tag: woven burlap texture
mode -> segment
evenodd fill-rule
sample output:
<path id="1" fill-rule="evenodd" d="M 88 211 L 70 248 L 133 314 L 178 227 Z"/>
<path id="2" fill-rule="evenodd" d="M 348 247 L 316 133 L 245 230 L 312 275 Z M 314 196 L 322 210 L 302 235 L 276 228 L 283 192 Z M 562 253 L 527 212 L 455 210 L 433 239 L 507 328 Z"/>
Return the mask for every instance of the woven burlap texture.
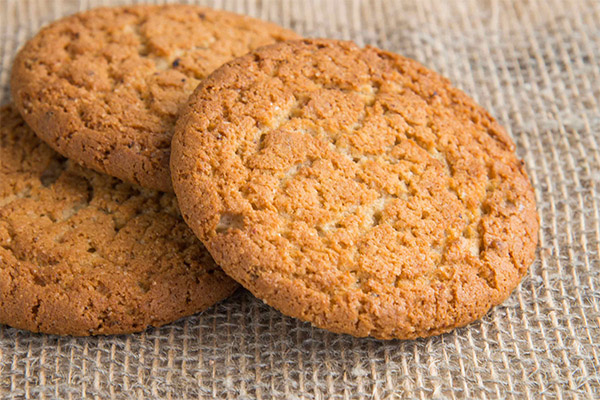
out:
<path id="1" fill-rule="evenodd" d="M 67 338 L 30 333 L 0 326 L 0 398 L 136 399 L 171 398 L 347 399 L 388 398 L 600 398 L 600 149 L 600 1 L 580 1 L 332 1 L 231 1 L 198 2 L 277 22 L 306 36 L 351 39 L 362 45 L 371 44 L 412 57 L 448 77 L 497 117 L 514 139 L 535 187 L 541 223 L 539 254 L 521 285 L 502 306 L 497 307 L 480 321 L 446 335 L 425 340 L 385 342 L 333 334 L 281 315 L 244 291 L 201 314 L 141 334 L 113 337 Z M 11 64 L 17 49 L 43 25 L 64 15 L 96 6 L 125 3 L 121 1 L 0 0 L 0 103 L 9 102 L 8 82 Z"/>

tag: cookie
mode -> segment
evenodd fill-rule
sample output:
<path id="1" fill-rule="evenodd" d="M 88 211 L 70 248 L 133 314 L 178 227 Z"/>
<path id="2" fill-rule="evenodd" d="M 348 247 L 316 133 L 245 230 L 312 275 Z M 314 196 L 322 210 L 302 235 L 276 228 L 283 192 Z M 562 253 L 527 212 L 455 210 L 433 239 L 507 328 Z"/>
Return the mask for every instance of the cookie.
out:
<path id="1" fill-rule="evenodd" d="M 61 157 L 36 137 L 11 105 L 0 110 L 0 323 L 37 332 L 75 335 L 116 334 L 140 331 L 151 325 L 159 326 L 206 309 L 229 295 L 239 286 L 224 274 L 181 218 L 174 195 L 132 186 L 117 179 L 81 167 Z"/>
<path id="2" fill-rule="evenodd" d="M 151 189 L 172 191 L 169 170 L 169 157 L 171 137 L 178 110 L 201 80 L 222 64 L 259 46 L 300 36 L 276 25 L 248 17 L 189 5 L 139 5 L 130 7 L 100 8 L 66 17 L 43 29 L 25 45 L 16 58 L 11 75 L 11 90 L 14 101 L 25 120 L 44 141 L 61 154 L 87 167 Z"/>
<path id="3" fill-rule="evenodd" d="M 442 77 L 410 59 L 371 47 L 360 48 L 351 43 L 331 40 L 303 40 L 266 46 L 221 67 L 198 87 L 183 110 L 173 137 L 171 163 L 173 185 L 185 220 L 225 271 L 259 298 L 283 312 L 335 332 L 386 339 L 404 339 L 431 336 L 470 323 L 507 298 L 525 274 L 534 257 L 537 240 L 538 220 L 532 186 L 508 134 L 486 111 Z"/>

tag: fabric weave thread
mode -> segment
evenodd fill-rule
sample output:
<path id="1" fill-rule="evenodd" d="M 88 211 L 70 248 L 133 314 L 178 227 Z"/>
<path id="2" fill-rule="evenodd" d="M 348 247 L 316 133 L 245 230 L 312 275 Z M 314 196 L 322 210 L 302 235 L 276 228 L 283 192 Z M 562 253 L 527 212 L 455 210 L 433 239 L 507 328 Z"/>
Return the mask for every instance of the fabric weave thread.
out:
<path id="1" fill-rule="evenodd" d="M 201 314 L 140 334 L 114 337 L 72 338 L 33 334 L 0 325 L 0 398 L 78 399 L 235 398 L 283 399 L 492 398 L 600 398 L 600 2 L 593 0 L 485 0 L 481 1 L 351 0 L 231 0 L 197 1 L 186 1 L 268 19 L 310 37 L 350 39 L 361 45 L 370 44 L 411 57 L 448 77 L 494 115 L 505 126 L 517 144 L 517 153 L 523 158 L 535 188 L 541 222 L 539 254 L 521 285 L 502 306 L 497 307 L 480 321 L 445 335 L 424 340 L 385 342 L 333 334 L 281 315 L 244 291 Z M 8 103 L 10 66 L 18 48 L 44 24 L 60 17 L 96 6 L 138 2 L 114 0 L 0 0 L 0 104 Z"/>

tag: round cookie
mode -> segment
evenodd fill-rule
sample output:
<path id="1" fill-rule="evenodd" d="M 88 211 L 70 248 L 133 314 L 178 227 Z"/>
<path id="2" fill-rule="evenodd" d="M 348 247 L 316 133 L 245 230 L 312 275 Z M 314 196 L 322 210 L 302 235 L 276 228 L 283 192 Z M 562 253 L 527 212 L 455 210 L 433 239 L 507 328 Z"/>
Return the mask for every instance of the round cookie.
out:
<path id="1" fill-rule="evenodd" d="M 538 220 L 533 192 L 522 162 L 515 157 L 513 141 L 490 115 L 442 77 L 409 59 L 371 47 L 360 48 L 351 43 L 328 40 L 303 40 L 263 47 L 218 69 L 197 88 L 177 123 L 172 145 L 171 168 L 174 187 L 184 218 L 226 273 L 269 304 L 289 315 L 336 332 L 387 339 L 424 337 L 446 332 L 482 317 L 489 308 L 502 302 L 520 282 L 534 258 L 537 241 Z"/>
<path id="2" fill-rule="evenodd" d="M 61 154 L 87 167 L 151 189 L 172 191 L 169 170 L 169 157 L 171 137 L 178 110 L 202 79 L 223 63 L 262 45 L 299 37 L 294 33 L 271 23 L 236 14 L 188 5 L 139 5 L 127 7 L 100 8 L 70 16 L 55 22 L 43 29 L 25 45 L 16 57 L 11 76 L 11 89 L 14 102 L 26 121 L 43 140 Z"/>
<path id="3" fill-rule="evenodd" d="M 181 218 L 174 195 L 131 186 L 119 180 L 78 166 L 60 156 L 38 139 L 11 106 L 0 109 L 0 323 L 37 332 L 74 335 L 117 334 L 140 331 L 151 325 L 159 326 L 206 309 L 229 295 L 239 286 L 224 274 Z"/>

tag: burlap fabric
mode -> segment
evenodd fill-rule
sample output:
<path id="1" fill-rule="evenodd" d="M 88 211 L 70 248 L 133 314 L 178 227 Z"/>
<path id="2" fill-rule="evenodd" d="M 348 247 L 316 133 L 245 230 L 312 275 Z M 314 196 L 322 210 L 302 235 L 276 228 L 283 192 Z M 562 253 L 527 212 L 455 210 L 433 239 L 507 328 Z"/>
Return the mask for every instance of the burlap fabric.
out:
<path id="1" fill-rule="evenodd" d="M 442 336 L 425 340 L 385 342 L 332 334 L 284 316 L 243 291 L 206 312 L 162 328 L 135 335 L 78 339 L 34 334 L 0 326 L 0 398 L 147 398 L 345 398 L 549 398 L 600 398 L 600 1 L 363 1 L 214 1 L 208 5 L 271 20 L 309 36 L 351 39 L 361 44 L 371 44 L 412 57 L 445 75 L 481 103 L 507 127 L 525 161 L 536 191 L 541 222 L 539 255 L 522 284 L 503 305 L 494 309 L 481 321 Z M 67 14 L 94 6 L 125 3 L 121 1 L 31 0 L 0 0 L 0 103 L 9 102 L 8 81 L 11 63 L 17 49 L 45 23 Z"/>

